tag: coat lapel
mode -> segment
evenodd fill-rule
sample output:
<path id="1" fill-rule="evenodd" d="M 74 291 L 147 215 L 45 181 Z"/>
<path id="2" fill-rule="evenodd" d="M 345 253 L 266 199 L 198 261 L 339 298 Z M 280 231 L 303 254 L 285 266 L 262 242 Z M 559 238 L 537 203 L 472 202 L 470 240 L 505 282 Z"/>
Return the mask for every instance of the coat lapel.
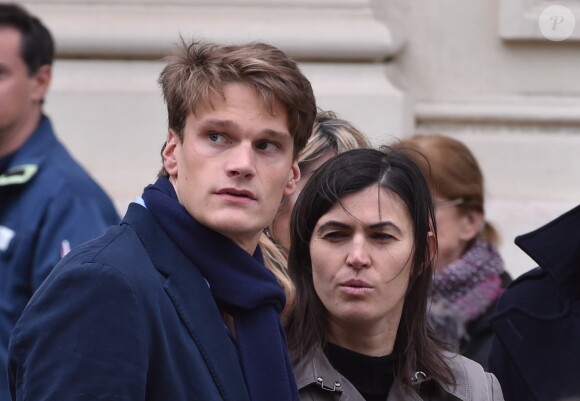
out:
<path id="1" fill-rule="evenodd" d="M 206 281 L 199 271 L 168 237 L 149 212 L 142 206 L 135 204 L 131 204 L 124 220 L 135 229 L 148 252 L 155 267 L 167 278 L 165 283 L 164 288 L 187 330 L 198 348 L 217 387 L 224 400 L 249 400 L 248 394 L 235 344 L 230 336 Z"/>
<path id="2" fill-rule="evenodd" d="M 580 299 L 580 204 L 576 207 L 534 231 L 517 237 L 514 242 L 525 252 L 537 262 L 541 269 L 550 274 L 558 285 L 563 299 L 572 301 Z"/>

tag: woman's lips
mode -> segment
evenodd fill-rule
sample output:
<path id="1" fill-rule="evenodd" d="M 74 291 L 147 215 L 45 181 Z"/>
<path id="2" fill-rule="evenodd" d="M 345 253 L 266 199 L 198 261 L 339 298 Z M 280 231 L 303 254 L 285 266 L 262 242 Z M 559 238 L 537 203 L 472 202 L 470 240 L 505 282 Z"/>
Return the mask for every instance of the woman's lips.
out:
<path id="1" fill-rule="evenodd" d="M 364 295 L 372 291 L 373 287 L 365 281 L 358 279 L 353 279 L 340 283 L 341 288 L 347 295 L 359 296 Z"/>

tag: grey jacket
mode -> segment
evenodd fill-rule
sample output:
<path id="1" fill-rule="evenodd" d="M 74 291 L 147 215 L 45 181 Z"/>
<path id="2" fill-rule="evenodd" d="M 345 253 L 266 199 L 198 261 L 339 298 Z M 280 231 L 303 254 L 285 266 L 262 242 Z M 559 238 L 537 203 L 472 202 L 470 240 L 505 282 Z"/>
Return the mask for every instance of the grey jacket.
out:
<path id="1" fill-rule="evenodd" d="M 386 401 L 434 401 L 451 400 L 474 401 L 504 401 L 499 383 L 493 374 L 484 372 L 483 368 L 477 363 L 462 356 L 449 353 L 445 353 L 449 365 L 455 377 L 457 386 L 453 387 L 436 381 L 440 395 L 428 398 L 422 398 L 416 391 L 406 392 L 394 383 Z M 295 374 L 300 394 L 301 401 L 364 401 L 364 399 L 352 384 L 337 371 L 332 366 L 322 351 L 317 351 L 312 359 L 300 362 L 295 368 Z M 418 372 L 415 378 L 421 381 L 434 379 L 425 378 L 423 372 Z"/>

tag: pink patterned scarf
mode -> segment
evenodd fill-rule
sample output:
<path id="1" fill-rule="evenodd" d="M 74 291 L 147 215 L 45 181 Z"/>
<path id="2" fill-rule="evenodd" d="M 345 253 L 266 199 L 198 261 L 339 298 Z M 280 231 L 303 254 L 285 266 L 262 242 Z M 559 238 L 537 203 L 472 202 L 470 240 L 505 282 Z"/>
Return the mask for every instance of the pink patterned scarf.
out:
<path id="1" fill-rule="evenodd" d="M 504 264 L 496 248 L 491 244 L 481 239 L 477 239 L 464 255 L 440 271 L 435 273 L 428 306 L 429 312 L 428 319 L 431 326 L 438 334 L 440 338 L 458 350 L 462 340 L 467 340 L 466 325 L 485 313 L 492 304 L 497 300 L 504 290 L 500 276 L 504 271 Z"/>

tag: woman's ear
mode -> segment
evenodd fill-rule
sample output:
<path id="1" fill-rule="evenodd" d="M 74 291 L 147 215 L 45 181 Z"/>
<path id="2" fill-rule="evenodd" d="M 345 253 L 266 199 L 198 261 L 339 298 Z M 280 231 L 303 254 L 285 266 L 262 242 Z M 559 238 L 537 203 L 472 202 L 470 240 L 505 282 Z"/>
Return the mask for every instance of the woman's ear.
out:
<path id="1" fill-rule="evenodd" d="M 460 239 L 466 242 L 470 242 L 472 240 L 480 233 L 484 223 L 484 217 L 482 212 L 470 210 L 462 214 L 460 224 L 460 228 L 459 235 Z"/>
<path id="2" fill-rule="evenodd" d="M 428 241 L 429 257 L 429 261 L 434 264 L 434 261 L 437 255 L 437 240 L 434 233 L 431 231 L 429 231 L 427 241 Z"/>

